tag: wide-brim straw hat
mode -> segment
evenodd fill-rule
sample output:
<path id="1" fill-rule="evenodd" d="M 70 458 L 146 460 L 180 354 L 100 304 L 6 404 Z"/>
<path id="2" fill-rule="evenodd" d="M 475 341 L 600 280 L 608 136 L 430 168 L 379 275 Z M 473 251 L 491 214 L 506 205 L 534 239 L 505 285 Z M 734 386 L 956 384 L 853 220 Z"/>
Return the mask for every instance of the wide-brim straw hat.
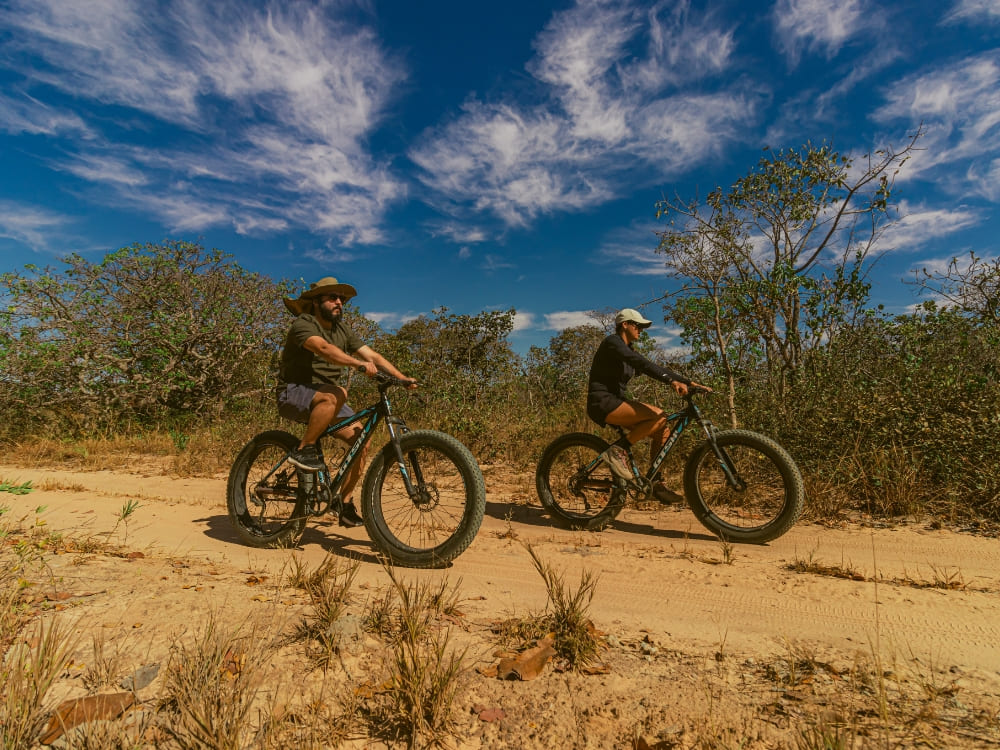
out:
<path id="1" fill-rule="evenodd" d="M 352 285 L 340 282 L 334 277 L 325 277 L 311 284 L 308 289 L 301 294 L 299 298 L 283 298 L 284 305 L 294 315 L 299 316 L 305 307 L 307 302 L 313 298 L 328 294 L 337 294 L 349 299 L 357 295 L 357 291 Z"/>

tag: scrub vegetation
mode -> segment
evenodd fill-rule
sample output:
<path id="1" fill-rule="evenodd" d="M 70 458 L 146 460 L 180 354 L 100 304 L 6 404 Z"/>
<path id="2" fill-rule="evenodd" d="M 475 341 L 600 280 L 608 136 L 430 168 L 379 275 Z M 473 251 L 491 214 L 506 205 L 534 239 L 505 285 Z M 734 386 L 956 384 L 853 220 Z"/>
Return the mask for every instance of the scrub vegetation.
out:
<path id="1" fill-rule="evenodd" d="M 704 404 L 717 423 L 764 431 L 786 447 L 803 469 L 813 517 L 824 519 L 861 512 L 882 518 L 929 515 L 943 519 L 1000 521 L 1000 325 L 1000 260 L 967 255 L 911 279 L 922 303 L 906 314 L 890 314 L 871 304 L 867 270 L 878 259 L 876 241 L 893 218 L 893 180 L 921 137 L 919 132 L 901 144 L 853 161 L 825 144 L 765 153 L 757 165 L 728 189 L 718 188 L 703 199 L 665 199 L 658 207 L 665 222 L 659 250 L 678 290 L 645 307 L 647 317 L 661 304 L 664 317 L 680 327 L 689 355 L 669 362 L 719 392 Z M 73 254 L 49 269 L 32 266 L 0 276 L 0 413 L 0 445 L 22 462 L 56 462 L 95 468 L 133 461 L 136 451 L 167 456 L 175 473 L 208 474 L 224 471 L 247 437 L 278 422 L 273 403 L 277 357 L 289 319 L 280 299 L 298 293 L 302 282 L 276 281 L 247 271 L 224 254 L 192 243 L 173 241 L 121 248 L 95 263 Z M 584 415 L 583 396 L 591 357 L 615 311 L 593 310 L 593 324 L 566 329 L 522 356 L 510 347 L 515 310 L 457 314 L 440 307 L 389 332 L 353 308 L 347 314 L 361 336 L 423 385 L 417 395 L 401 394 L 408 421 L 454 434 L 484 463 L 504 462 L 528 468 L 552 437 L 570 430 L 596 430 Z M 653 382 L 637 379 L 634 395 L 670 408 L 673 395 Z M 365 379 L 353 375 L 352 399 L 360 404 L 372 395 Z M 667 359 L 653 340 L 639 342 L 649 356 Z"/>

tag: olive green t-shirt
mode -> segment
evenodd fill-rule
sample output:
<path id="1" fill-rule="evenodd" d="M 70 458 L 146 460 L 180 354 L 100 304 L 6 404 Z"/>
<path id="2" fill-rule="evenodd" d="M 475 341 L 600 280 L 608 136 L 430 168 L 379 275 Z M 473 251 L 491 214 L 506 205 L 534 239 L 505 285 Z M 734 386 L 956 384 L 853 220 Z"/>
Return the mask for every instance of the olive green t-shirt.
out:
<path id="1" fill-rule="evenodd" d="M 352 329 L 341 321 L 334 323 L 330 329 L 324 328 L 312 314 L 302 314 L 296 318 L 288 332 L 281 358 L 279 377 L 281 384 L 293 383 L 302 384 L 327 384 L 340 385 L 347 371 L 345 366 L 332 364 L 302 346 L 311 336 L 318 336 L 349 354 L 353 354 L 364 345 Z"/>

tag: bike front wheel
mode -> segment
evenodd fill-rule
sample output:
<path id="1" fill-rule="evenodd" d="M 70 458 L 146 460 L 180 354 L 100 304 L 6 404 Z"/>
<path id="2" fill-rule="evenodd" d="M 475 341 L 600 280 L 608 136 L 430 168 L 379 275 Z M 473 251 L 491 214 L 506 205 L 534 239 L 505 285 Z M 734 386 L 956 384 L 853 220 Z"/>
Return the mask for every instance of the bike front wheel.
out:
<path id="1" fill-rule="evenodd" d="M 626 496 L 622 481 L 617 479 L 605 462 L 596 460 L 608 447 L 608 443 L 599 437 L 589 433 L 571 433 L 557 438 L 543 452 L 536 470 L 536 489 L 543 507 L 557 520 L 573 529 L 600 530 L 609 524 L 624 507 Z"/>
<path id="2" fill-rule="evenodd" d="M 297 447 L 300 440 L 287 432 L 275 430 L 258 434 L 239 453 L 230 472 L 227 485 L 227 503 L 228 515 L 237 535 L 243 543 L 256 547 L 273 548 L 285 548 L 294 546 L 302 535 L 307 519 L 304 496 L 299 487 L 299 476 L 295 466 L 286 460 L 288 453 Z"/>
<path id="3" fill-rule="evenodd" d="M 485 508 L 485 483 L 479 466 L 469 450 L 453 437 L 436 431 L 416 430 L 402 435 L 399 440 L 405 464 L 400 467 L 393 443 L 387 444 L 373 460 L 365 476 L 362 491 L 362 513 L 369 536 L 392 563 L 407 567 L 428 568 L 445 566 L 470 545 L 481 525 Z M 415 493 L 410 495 L 403 478 L 404 470 Z"/>
<path id="4" fill-rule="evenodd" d="M 748 543 L 764 543 L 777 538 L 789 530 L 799 517 L 804 505 L 803 480 L 791 456 L 771 438 L 742 429 L 719 432 L 715 442 L 735 482 L 730 481 L 709 440 L 705 441 L 689 457 L 684 474 L 685 494 L 691 509 L 703 525 L 724 540 Z"/>

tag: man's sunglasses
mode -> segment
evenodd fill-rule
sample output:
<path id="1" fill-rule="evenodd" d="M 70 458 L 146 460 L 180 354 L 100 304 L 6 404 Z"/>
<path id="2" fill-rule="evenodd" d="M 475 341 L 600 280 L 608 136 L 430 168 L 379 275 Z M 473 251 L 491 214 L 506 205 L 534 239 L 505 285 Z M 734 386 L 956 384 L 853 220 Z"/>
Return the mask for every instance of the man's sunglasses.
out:
<path id="1" fill-rule="evenodd" d="M 321 303 L 329 300 L 336 301 L 347 302 L 349 298 L 345 295 L 335 294 L 326 294 L 320 296 L 319 300 Z"/>

